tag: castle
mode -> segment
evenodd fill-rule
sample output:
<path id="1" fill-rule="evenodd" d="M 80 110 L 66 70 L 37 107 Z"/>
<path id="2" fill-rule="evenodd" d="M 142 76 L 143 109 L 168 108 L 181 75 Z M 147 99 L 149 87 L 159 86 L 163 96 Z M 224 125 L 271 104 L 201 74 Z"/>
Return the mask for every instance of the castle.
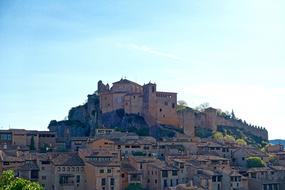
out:
<path id="1" fill-rule="evenodd" d="M 177 101 L 177 93 L 171 92 L 163 92 L 157 91 L 156 83 L 149 83 L 142 86 L 136 83 L 126 79 L 122 79 L 113 83 L 112 88 L 108 84 L 104 85 L 102 81 L 98 82 L 98 92 L 100 100 L 100 110 L 102 114 L 115 111 L 120 109 L 124 110 L 126 114 L 136 114 L 143 117 L 149 126 L 166 125 L 170 125 L 175 127 L 182 128 L 185 134 L 191 136 L 195 136 L 195 130 L 198 128 L 205 128 L 213 131 L 217 131 L 219 126 L 226 126 L 235 128 L 252 134 L 264 140 L 268 140 L 268 133 L 266 129 L 259 127 L 248 125 L 247 123 L 231 118 L 226 118 L 218 114 L 218 110 L 213 108 L 207 108 L 202 112 L 198 112 L 190 108 L 178 112 L 176 111 Z"/>
<path id="2" fill-rule="evenodd" d="M 101 80 L 98 83 L 98 91 L 100 98 L 100 110 L 104 113 L 111 112 L 120 109 L 124 109 L 125 113 L 130 114 L 136 114 L 144 117 L 145 121 L 151 126 L 158 124 L 163 124 L 176 126 L 178 122 L 178 118 L 176 112 L 177 97 L 177 93 L 169 92 L 161 92 L 157 91 L 155 83 L 149 83 L 142 86 L 134 82 L 130 81 L 126 79 L 121 79 L 120 81 L 114 82 L 112 87 L 110 88 L 108 84 L 104 85 Z"/>

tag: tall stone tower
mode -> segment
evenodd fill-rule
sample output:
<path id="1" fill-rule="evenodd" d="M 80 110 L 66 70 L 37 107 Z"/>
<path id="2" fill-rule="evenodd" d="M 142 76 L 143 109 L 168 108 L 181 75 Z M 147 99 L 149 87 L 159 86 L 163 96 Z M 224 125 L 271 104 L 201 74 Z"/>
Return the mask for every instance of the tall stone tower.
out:
<path id="1" fill-rule="evenodd" d="M 156 125 L 157 117 L 157 106 L 156 89 L 156 84 L 153 83 L 149 83 L 143 86 L 143 115 L 147 123 L 151 126 L 152 126 Z"/>

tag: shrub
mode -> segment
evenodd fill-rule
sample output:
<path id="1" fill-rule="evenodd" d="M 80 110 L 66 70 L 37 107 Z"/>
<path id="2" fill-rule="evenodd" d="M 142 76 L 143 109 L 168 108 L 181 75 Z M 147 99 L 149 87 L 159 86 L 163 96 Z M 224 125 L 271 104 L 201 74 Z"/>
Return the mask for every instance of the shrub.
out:
<path id="1" fill-rule="evenodd" d="M 259 157 L 248 157 L 247 160 L 247 166 L 248 168 L 261 167 L 265 167 L 266 165 L 264 161 Z"/>

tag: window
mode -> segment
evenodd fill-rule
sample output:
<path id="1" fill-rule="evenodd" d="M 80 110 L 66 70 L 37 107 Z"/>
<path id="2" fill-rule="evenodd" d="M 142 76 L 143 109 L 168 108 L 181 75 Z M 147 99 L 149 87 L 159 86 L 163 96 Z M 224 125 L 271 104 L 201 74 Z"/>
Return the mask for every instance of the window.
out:
<path id="1" fill-rule="evenodd" d="M 101 184 L 102 186 L 106 185 L 106 179 L 104 178 L 101 179 Z"/>
<path id="2" fill-rule="evenodd" d="M 152 86 L 152 91 L 154 94 L 155 90 L 155 86 Z"/>
<path id="3" fill-rule="evenodd" d="M 109 169 L 108 168 L 107 173 L 111 173 L 111 169 Z"/>
<path id="4" fill-rule="evenodd" d="M 168 102 L 165 102 L 165 106 L 168 106 Z"/>
<path id="5" fill-rule="evenodd" d="M 174 110 L 175 106 L 175 103 L 172 103 L 172 107 Z"/>
<path id="6" fill-rule="evenodd" d="M 41 167 L 41 170 L 45 170 L 45 167 Z"/>
<path id="7" fill-rule="evenodd" d="M 104 173 L 104 169 L 100 169 L 100 173 Z"/>
<path id="8" fill-rule="evenodd" d="M 162 170 L 162 177 L 168 177 L 168 171 L 166 170 Z"/>
<path id="9" fill-rule="evenodd" d="M 164 187 L 167 187 L 167 179 L 165 179 L 164 182 Z"/>
<path id="10" fill-rule="evenodd" d="M 155 184 L 157 184 L 157 179 L 155 179 Z"/>
<path id="11" fill-rule="evenodd" d="M 160 107 L 160 112 L 162 112 L 162 109 Z"/>
<path id="12" fill-rule="evenodd" d="M 78 168 L 77 166 L 76 171 L 79 172 L 79 167 Z"/>
<path id="13" fill-rule="evenodd" d="M 113 178 L 111 178 L 110 183 L 110 184 L 112 187 L 115 183 L 115 179 Z"/>
<path id="14" fill-rule="evenodd" d="M 69 172 L 70 171 L 70 167 L 67 167 L 67 171 Z"/>
<path id="15" fill-rule="evenodd" d="M 65 171 L 65 167 L 62 167 L 62 171 Z"/>
<path id="16" fill-rule="evenodd" d="M 173 170 L 172 173 L 173 176 L 177 176 L 177 170 Z"/>
<path id="17" fill-rule="evenodd" d="M 38 179 L 39 176 L 37 175 L 39 175 L 38 170 L 31 170 L 31 179 Z"/>
<path id="18" fill-rule="evenodd" d="M 42 163 L 41 161 L 42 165 L 49 165 L 50 163 L 50 161 L 42 161 Z"/>
<path id="19" fill-rule="evenodd" d="M 58 166 L 57 171 L 61 171 L 61 168 L 59 167 Z"/>
<path id="20" fill-rule="evenodd" d="M 173 186 L 173 182 L 171 178 L 170 183 L 171 188 Z"/>
<path id="21" fill-rule="evenodd" d="M 46 180 L 46 176 L 42 176 L 41 178 L 42 180 Z"/>
<path id="22" fill-rule="evenodd" d="M 77 175 L 76 178 L 76 182 L 79 183 L 80 183 L 80 175 Z"/>

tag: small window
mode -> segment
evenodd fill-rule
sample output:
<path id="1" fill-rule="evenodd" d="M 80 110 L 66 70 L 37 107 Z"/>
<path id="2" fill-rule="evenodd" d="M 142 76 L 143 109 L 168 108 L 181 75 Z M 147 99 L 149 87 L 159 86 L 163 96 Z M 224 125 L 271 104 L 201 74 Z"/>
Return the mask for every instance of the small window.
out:
<path id="1" fill-rule="evenodd" d="M 79 183 L 80 183 L 80 175 L 77 175 L 76 178 L 76 182 Z"/>
<path id="2" fill-rule="evenodd" d="M 102 186 L 106 185 L 106 179 L 104 178 L 101 179 L 101 184 Z"/>
<path id="3" fill-rule="evenodd" d="M 114 186 L 115 182 L 115 179 L 113 178 L 111 178 L 110 183 L 111 186 Z"/>
<path id="4" fill-rule="evenodd" d="M 57 171 L 61 171 L 61 168 L 59 167 L 58 166 Z"/>
<path id="5" fill-rule="evenodd" d="M 42 178 L 41 176 L 42 180 L 46 180 L 46 176 L 42 176 Z"/>
<path id="6" fill-rule="evenodd" d="M 155 86 L 152 86 L 152 91 L 154 94 L 155 90 Z"/>
<path id="7" fill-rule="evenodd" d="M 172 103 L 172 107 L 174 110 L 175 106 L 175 103 Z"/>
<path id="8" fill-rule="evenodd" d="M 104 169 L 100 169 L 100 173 L 104 173 Z"/>
<path id="9" fill-rule="evenodd" d="M 162 112 L 162 109 L 160 107 L 160 112 Z"/>
<path id="10" fill-rule="evenodd" d="M 107 173 L 111 173 L 111 169 L 107 169 Z"/>

